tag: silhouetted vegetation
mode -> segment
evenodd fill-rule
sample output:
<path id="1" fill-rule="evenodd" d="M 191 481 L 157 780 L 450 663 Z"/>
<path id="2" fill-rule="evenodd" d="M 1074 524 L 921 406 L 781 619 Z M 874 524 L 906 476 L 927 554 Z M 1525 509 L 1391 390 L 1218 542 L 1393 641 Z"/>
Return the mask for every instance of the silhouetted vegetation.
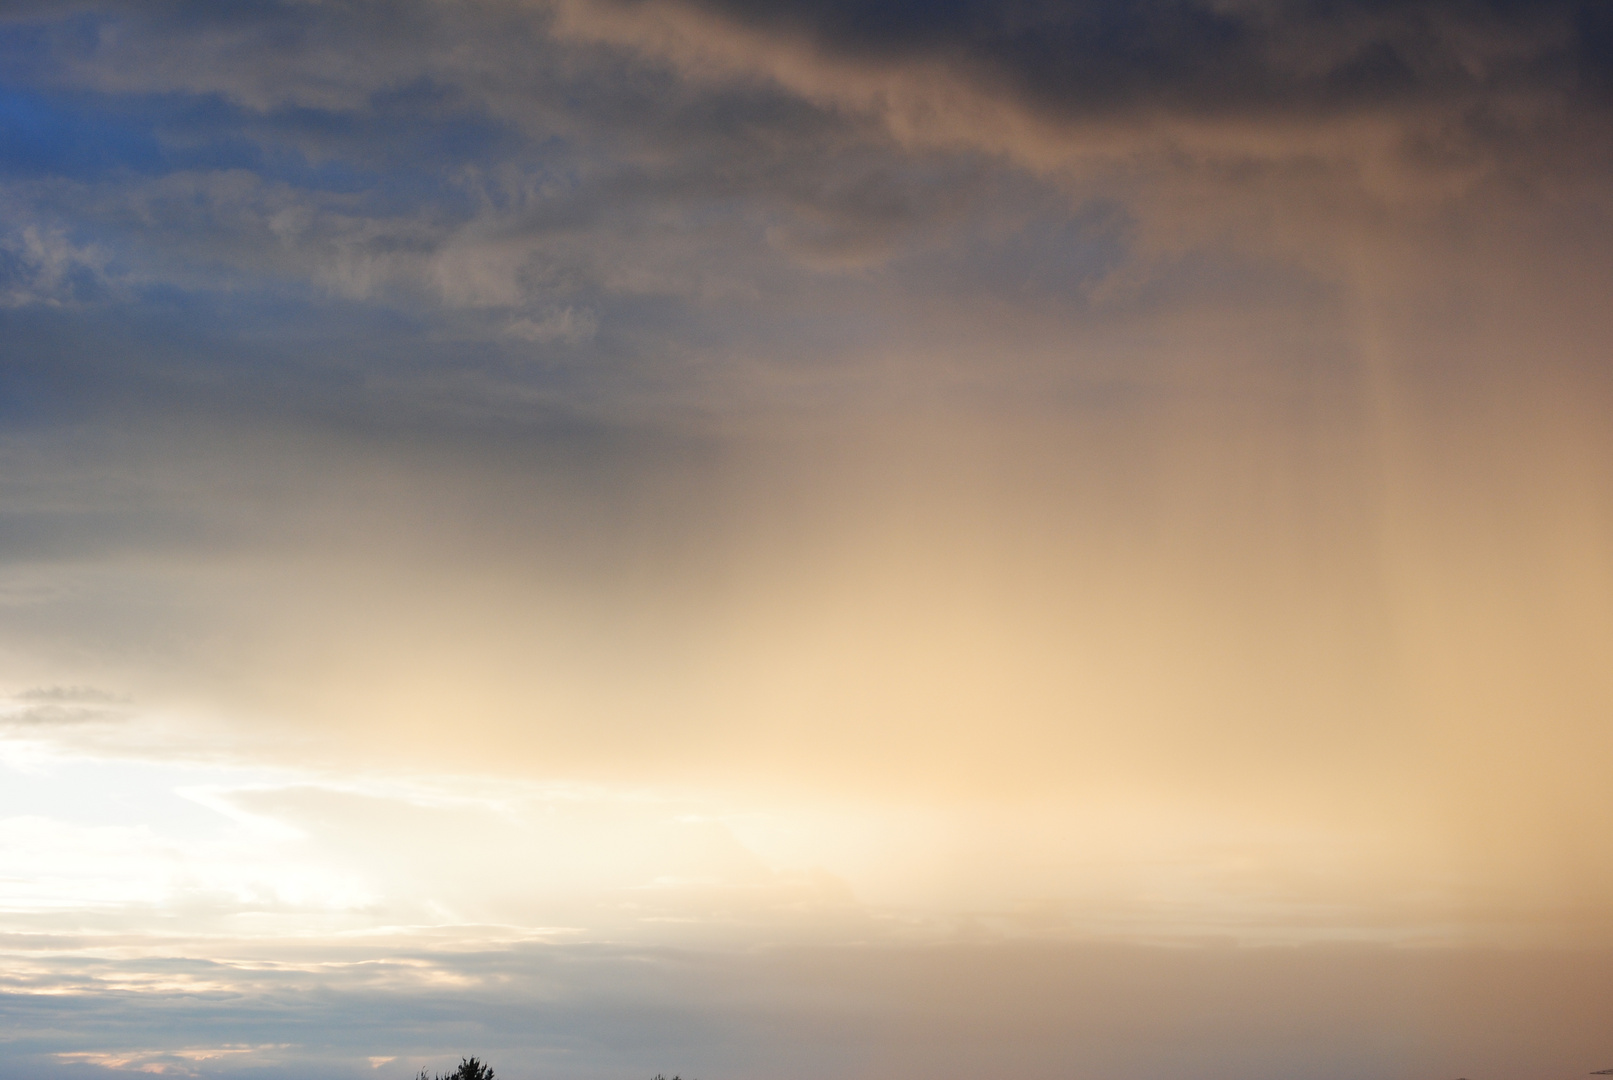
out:
<path id="1" fill-rule="evenodd" d="M 450 1073 L 433 1076 L 422 1068 L 416 1080 L 494 1080 L 494 1072 L 491 1067 L 481 1062 L 475 1057 L 463 1058 L 456 1070 Z M 668 1080 L 661 1074 L 657 1074 L 652 1080 Z M 680 1076 L 675 1075 L 671 1080 L 681 1080 Z"/>
<path id="2" fill-rule="evenodd" d="M 475 1057 L 463 1058 L 457 1069 L 452 1073 L 430 1077 L 425 1069 L 421 1070 L 417 1080 L 494 1080 L 494 1072 L 492 1068 L 481 1062 Z"/>

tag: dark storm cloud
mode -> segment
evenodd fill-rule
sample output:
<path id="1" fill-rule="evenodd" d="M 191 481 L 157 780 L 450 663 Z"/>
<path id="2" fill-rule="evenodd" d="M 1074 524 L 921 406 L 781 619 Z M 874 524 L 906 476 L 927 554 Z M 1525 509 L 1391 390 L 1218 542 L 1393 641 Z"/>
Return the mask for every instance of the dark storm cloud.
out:
<path id="1" fill-rule="evenodd" d="M 909 283 L 955 295 L 1014 292 L 1023 278 L 1061 302 L 1075 301 L 1124 256 L 1124 208 L 1071 213 L 1065 195 L 962 154 L 901 151 L 868 119 L 843 115 L 773 84 L 695 84 L 625 51 L 553 39 L 547 8 L 512 4 L 124 4 L 12 5 L 0 17 L 0 48 L 16 61 L 0 84 L 0 312 L 14 349 L 0 371 L 12 420 L 121 409 L 128 416 L 200 409 L 341 413 L 463 410 L 464 416 L 552 410 L 608 414 L 636 401 L 676 399 L 691 408 L 773 393 L 764 370 L 823 371 L 890 346 L 889 300 Z M 1015 250 L 1035 247 L 1023 274 Z"/>
<path id="2" fill-rule="evenodd" d="M 1613 19 L 1596 4 L 1185 2 L 907 5 L 585 0 L 556 0 L 561 35 L 619 45 L 669 64 L 695 81 L 727 78 L 769 81 L 840 115 L 874 118 L 903 146 L 981 150 L 1083 186 L 1117 168 L 1139 198 L 1169 178 L 1221 186 L 1223 196 L 1272 181 L 1261 170 L 1283 169 L 1282 183 L 1263 198 L 1300 203 L 1307 185 L 1333 213 L 1344 209 L 1348 188 L 1392 207 L 1465 196 L 1487 182 L 1507 190 L 1533 190 L 1565 180 L 1594 184 L 1613 155 Z"/>
<path id="3" fill-rule="evenodd" d="M 703 249 L 749 238 L 765 260 L 768 209 L 822 203 L 853 228 L 861 221 L 897 237 L 925 200 L 856 197 L 868 180 L 821 175 L 842 135 L 779 93 L 689 94 L 659 76 L 555 49 L 545 37 L 542 19 L 510 7 L 478 21 L 454 5 L 394 5 L 382 31 L 338 5 L 81 13 L 87 29 L 14 22 L 9 37 L 46 48 L 52 63 L 35 63 L 35 85 L 12 86 L 0 116 L 15 221 L 48 220 L 62 236 L 102 236 L 130 274 L 206 289 L 223 272 L 315 285 L 367 299 L 425 288 L 453 307 L 518 309 L 535 289 L 551 301 L 521 315 L 514 337 L 549 343 L 588 335 L 601 293 L 674 297 L 726 287 L 709 280 L 719 270 Z M 492 269 L 433 283 L 429 259 L 458 240 L 497 248 Z M 891 163 L 868 162 L 861 171 L 878 177 Z M 586 237 L 587 252 L 567 250 L 567 238 Z M 698 227 L 698 243 L 678 239 Z"/>
<path id="4" fill-rule="evenodd" d="M 1602 3 L 1509 0 L 1425 0 L 1409 3 L 1290 0 L 1149 0 L 998 3 L 986 0 L 865 4 L 842 0 L 707 0 L 705 6 L 743 22 L 785 32 L 803 32 L 826 51 L 883 59 L 933 56 L 957 61 L 1011 87 L 1038 106 L 1067 116 L 1158 108 L 1204 115 L 1250 111 L 1275 115 L 1323 115 L 1354 109 L 1533 87 L 1548 89 L 1587 105 L 1605 106 L 1613 80 L 1613 17 Z"/>
<path id="5" fill-rule="evenodd" d="M 889 348 L 890 302 L 939 292 L 952 299 L 1017 292 L 1029 280 L 1049 304 L 1082 306 L 1091 289 L 1128 260 L 1132 206 L 1109 190 L 1094 202 L 978 156 L 971 139 L 894 146 L 878 114 L 779 80 L 692 76 L 617 34 L 576 34 L 576 25 L 617 8 L 485 3 L 130 5 L 111 3 L 9 7 L 0 40 L 18 63 L 1 89 L 0 274 L 13 306 L 119 301 L 142 318 L 175 309 L 189 334 L 210 325 L 246 353 L 290 324 L 340 326 L 317 305 L 332 298 L 395 312 L 407 331 L 321 338 L 283 370 L 345 365 L 366 375 L 444 361 L 507 381 L 516 368 L 571 401 L 679 388 L 700 399 L 694 383 L 740 359 L 791 362 Z M 1054 119 L 1154 100 L 1237 111 L 1297 97 L 1242 58 L 1285 40 L 1277 15 L 1107 5 L 1038 9 L 724 9 L 725 17 L 786 37 L 806 26 L 826 57 L 849 56 L 896 68 L 915 57 L 937 56 L 988 97 L 1005 86 Z M 1217 90 L 1228 71 L 1271 91 Z M 861 277 L 838 286 L 824 274 Z"/>

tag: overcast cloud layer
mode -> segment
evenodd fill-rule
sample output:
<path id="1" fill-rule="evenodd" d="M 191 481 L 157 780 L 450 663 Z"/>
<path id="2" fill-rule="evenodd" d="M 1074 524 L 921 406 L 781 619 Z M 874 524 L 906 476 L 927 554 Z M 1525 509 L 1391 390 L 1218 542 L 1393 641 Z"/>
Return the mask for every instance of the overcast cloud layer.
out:
<path id="1" fill-rule="evenodd" d="M 1604 3 L 1344 2 L 747 3 L 742 0 L 71 2 L 0 4 L 0 1077 L 413 1075 L 479 1052 L 505 1077 L 1167 1077 L 1537 1077 L 1606 1068 L 1613 916 L 1613 429 L 1613 12 Z"/>

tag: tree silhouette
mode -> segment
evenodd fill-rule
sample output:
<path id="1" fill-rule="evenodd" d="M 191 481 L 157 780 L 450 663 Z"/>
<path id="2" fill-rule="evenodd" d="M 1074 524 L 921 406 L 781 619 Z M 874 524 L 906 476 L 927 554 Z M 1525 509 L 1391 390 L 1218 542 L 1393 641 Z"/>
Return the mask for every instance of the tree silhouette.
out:
<path id="1" fill-rule="evenodd" d="M 491 1067 L 481 1062 L 475 1057 L 463 1058 L 455 1071 L 447 1074 L 439 1074 L 433 1077 L 424 1069 L 420 1070 L 417 1080 L 494 1080 L 494 1072 Z M 657 1074 L 652 1080 L 666 1080 L 665 1075 Z M 671 1080 L 681 1080 L 680 1076 L 674 1076 Z"/>
<path id="2" fill-rule="evenodd" d="M 494 1080 L 494 1072 L 491 1067 L 478 1061 L 476 1057 L 464 1058 L 454 1072 L 432 1078 L 424 1068 L 419 1073 L 417 1080 Z"/>

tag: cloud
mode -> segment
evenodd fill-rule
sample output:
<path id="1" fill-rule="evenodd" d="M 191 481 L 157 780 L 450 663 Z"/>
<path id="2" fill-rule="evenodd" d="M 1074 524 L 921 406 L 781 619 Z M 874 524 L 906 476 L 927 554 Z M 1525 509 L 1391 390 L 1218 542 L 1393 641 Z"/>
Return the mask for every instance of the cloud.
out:
<path id="1" fill-rule="evenodd" d="M 17 727 L 46 727 L 75 724 L 98 723 L 117 718 L 116 714 L 99 709 L 68 706 L 45 705 L 8 710 L 0 716 L 0 723 Z"/>
<path id="2" fill-rule="evenodd" d="M 1538 150 L 1544 137 L 1562 151 L 1588 134 L 1600 145 L 1584 158 L 1587 167 L 1606 153 L 1611 51 L 1606 23 L 1596 5 L 1447 3 L 1314 5 L 1305 3 L 954 4 L 939 10 L 896 4 L 877 6 L 752 3 L 596 2 L 569 0 L 557 6 L 560 33 L 634 47 L 691 75 L 766 78 L 819 103 L 873 115 L 905 145 L 970 145 L 1044 168 L 1072 167 L 1120 155 L 1180 153 L 1212 160 L 1383 157 L 1403 183 L 1420 171 L 1481 170 Z"/>
<path id="3" fill-rule="evenodd" d="M 91 687 L 77 686 L 47 686 L 24 690 L 6 699 L 0 698 L 0 726 L 27 731 L 45 732 L 56 729 L 90 725 L 101 726 L 123 722 L 129 715 L 129 699 Z"/>
<path id="4" fill-rule="evenodd" d="M 818 371 L 822 388 L 898 353 L 944 352 L 935 370 L 975 371 L 1083 335 L 1099 321 L 1139 317 L 1124 302 L 1195 303 L 1194 293 L 1254 273 L 1240 297 L 1293 270 L 1298 242 L 1272 244 L 1271 235 L 1318 218 L 1306 202 L 1306 137 L 1251 118 L 1286 164 L 1281 178 L 1192 167 L 1191 180 L 1224 201 L 1212 215 L 1182 213 L 1175 152 L 1128 120 L 1111 151 L 1045 168 L 1006 143 L 1033 129 L 1066 147 L 1079 125 L 971 73 L 970 48 L 923 44 L 853 45 L 787 17 L 760 19 L 655 5 L 483 6 L 414 4 L 369 40 L 373 12 L 356 8 L 84 9 L 117 32 L 75 37 L 42 9 L 13 13 L 10 33 L 50 43 L 29 108 L 51 114 L 53 130 L 110 125 L 139 139 L 80 139 L 112 172 L 58 162 L 11 185 L 31 229 L 75 229 L 117 260 L 126 287 L 166 301 L 111 309 L 152 313 L 179 296 L 187 330 L 213 325 L 218 352 L 250 323 L 260 340 L 306 325 L 299 363 L 312 370 L 357 372 L 373 388 L 452 360 L 479 372 L 487 400 L 523 394 L 604 411 L 660 397 L 702 408 L 755 401 Z M 985 338 L 992 305 L 1037 265 L 1039 339 L 998 350 Z M 366 310 L 366 337 L 334 344 L 333 300 Z M 1324 289 L 1337 286 L 1339 262 L 1310 252 L 1302 269 Z M 672 63 L 657 50 L 674 39 L 730 59 Z M 332 58 L 361 37 L 375 62 L 337 68 Z M 800 76 L 758 77 L 782 48 Z M 929 120 L 878 119 L 910 98 Z M 902 125 L 978 131 L 973 135 L 904 136 Z M 442 386 L 424 378 L 410 407 L 440 400 Z M 643 27 L 666 23 L 667 42 L 633 45 Z M 276 310 L 246 312 L 245 296 Z"/>
<path id="5" fill-rule="evenodd" d="M 92 687 L 84 686 L 50 686 L 27 689 L 15 695 L 16 700 L 27 702 L 62 703 L 82 704 L 86 703 L 99 704 L 127 704 L 127 699 Z"/>
<path id="6" fill-rule="evenodd" d="M 676 1071 L 704 1076 L 767 1074 L 791 1079 L 825 1074 L 963 1077 L 994 1069 L 1026 1076 L 1163 1078 L 1213 1066 L 1245 1078 L 1468 1072 L 1475 1061 L 1497 1070 L 1583 1072 L 1605 1060 L 1597 1023 L 1608 1004 L 1600 954 L 1327 948 L 1257 951 L 1089 945 L 988 950 L 966 944 L 913 949 L 854 947 L 732 952 L 517 944 L 494 950 L 421 949 L 373 940 L 314 950 L 273 963 L 125 957 L 106 962 L 13 947 L 7 959 L 39 971 L 37 992 L 9 992 L 2 1000 L 10 1041 L 0 1077 L 117 1076 L 75 1064 L 168 1063 L 209 1076 L 362 1075 L 403 1078 L 474 1053 L 514 1080 L 565 1072 L 589 1078 Z M 168 979 L 136 995 L 124 989 L 149 974 Z M 170 1034 L 164 1047 L 142 1038 L 154 1028 Z"/>
<path id="7" fill-rule="evenodd" d="M 506 332 L 523 340 L 541 344 L 555 341 L 578 342 L 592 337 L 598 331 L 598 319 L 592 312 L 566 307 L 538 319 L 524 317 L 513 320 L 508 326 Z"/>
<path id="8" fill-rule="evenodd" d="M 35 225 L 25 225 L 8 236 L 0 236 L 0 306 L 13 307 L 38 304 L 53 306 L 69 305 L 102 295 L 108 289 L 107 268 L 109 253 L 93 245 L 75 245 L 60 231 L 46 231 Z"/>

